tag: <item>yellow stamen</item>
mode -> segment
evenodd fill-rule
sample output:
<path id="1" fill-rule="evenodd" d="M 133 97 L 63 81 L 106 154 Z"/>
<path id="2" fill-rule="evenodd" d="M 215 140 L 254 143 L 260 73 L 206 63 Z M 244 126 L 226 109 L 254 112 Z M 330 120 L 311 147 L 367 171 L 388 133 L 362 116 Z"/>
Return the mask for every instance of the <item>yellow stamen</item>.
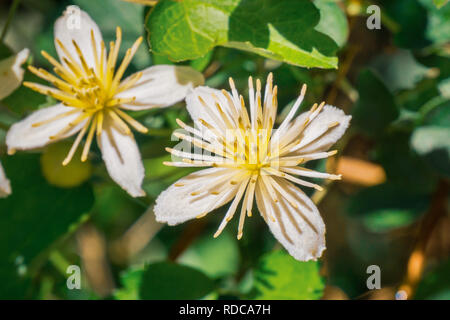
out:
<path id="1" fill-rule="evenodd" d="M 148 128 L 147 128 L 140 123 L 136 120 L 121 110 L 117 108 L 115 108 L 115 112 L 127 122 L 136 130 L 142 133 L 146 133 L 148 132 Z"/>
<path id="2" fill-rule="evenodd" d="M 81 161 L 83 162 L 87 160 L 88 153 L 91 145 L 96 127 L 96 123 L 97 119 L 98 118 L 94 119 L 89 131 L 84 147 L 82 152 Z"/>

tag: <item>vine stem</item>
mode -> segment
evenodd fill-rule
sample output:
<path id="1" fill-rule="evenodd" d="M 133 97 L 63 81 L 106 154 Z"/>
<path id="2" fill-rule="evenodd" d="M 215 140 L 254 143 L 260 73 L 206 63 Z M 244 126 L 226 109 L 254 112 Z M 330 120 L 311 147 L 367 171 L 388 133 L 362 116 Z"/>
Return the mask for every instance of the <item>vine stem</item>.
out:
<path id="1" fill-rule="evenodd" d="M 201 233 L 206 226 L 206 219 L 197 219 L 190 222 L 188 226 L 184 230 L 179 238 L 172 247 L 169 253 L 168 259 L 171 261 L 176 261 L 179 256 L 188 248 Z"/>
<path id="2" fill-rule="evenodd" d="M 337 73 L 337 76 L 330 89 L 325 101 L 329 104 L 333 105 L 337 97 L 338 92 L 338 88 L 340 87 L 342 82 L 346 77 L 348 73 L 354 59 L 360 50 L 360 48 L 356 46 L 351 46 L 346 53 L 345 58 Z"/>
<path id="3" fill-rule="evenodd" d="M 14 0 L 10 8 L 8 15 L 7 20 L 4 27 L 3 28 L 0 38 L 0 42 L 3 42 L 10 25 L 12 21 L 18 6 L 19 6 L 21 0 Z"/>

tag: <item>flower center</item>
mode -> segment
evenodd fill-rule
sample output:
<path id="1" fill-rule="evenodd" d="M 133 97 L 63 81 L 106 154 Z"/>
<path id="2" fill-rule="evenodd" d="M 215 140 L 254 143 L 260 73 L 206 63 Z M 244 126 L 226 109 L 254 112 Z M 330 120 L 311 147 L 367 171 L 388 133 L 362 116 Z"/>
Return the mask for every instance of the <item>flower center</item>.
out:
<path id="1" fill-rule="evenodd" d="M 76 41 L 72 41 L 73 46 L 77 55 L 71 54 L 64 44 L 57 38 L 56 43 L 64 54 L 61 64 L 43 50 L 42 54 L 55 68 L 55 72 L 59 77 L 54 76 L 42 69 L 37 69 L 31 66 L 29 70 L 42 78 L 52 83 L 56 88 L 50 88 L 32 83 L 24 83 L 30 88 L 59 100 L 64 104 L 68 106 L 80 108 L 89 113 L 94 113 L 101 110 L 114 107 L 124 103 L 129 103 L 135 100 L 135 97 L 125 98 L 115 98 L 115 96 L 129 88 L 141 78 L 142 73 L 138 73 L 125 83 L 121 85 L 120 80 L 142 41 L 142 37 L 137 40 L 132 47 L 127 52 L 121 64 L 117 70 L 115 68 L 122 39 L 122 32 L 120 28 L 117 28 L 117 38 L 115 42 L 111 42 L 109 54 L 107 57 L 104 41 L 100 42 L 100 52 L 98 52 L 98 42 L 95 38 L 93 30 L 91 32 L 92 52 L 94 61 L 94 66 L 89 66 L 84 55 Z"/>
<path id="2" fill-rule="evenodd" d="M 233 148 L 234 160 L 238 168 L 246 170 L 252 174 L 259 175 L 261 168 L 270 166 L 268 150 L 270 142 L 270 138 L 268 130 L 259 128 L 255 130 L 251 129 L 238 129 L 233 138 L 236 143 L 229 143 Z"/>

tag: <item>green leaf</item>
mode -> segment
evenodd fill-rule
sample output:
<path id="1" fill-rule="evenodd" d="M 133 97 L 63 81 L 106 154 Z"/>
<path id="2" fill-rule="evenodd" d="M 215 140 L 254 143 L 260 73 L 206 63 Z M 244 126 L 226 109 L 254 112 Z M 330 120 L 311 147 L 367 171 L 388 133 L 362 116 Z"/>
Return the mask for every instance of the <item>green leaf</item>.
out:
<path id="1" fill-rule="evenodd" d="M 346 16 L 337 3 L 331 0 L 315 0 L 314 5 L 319 9 L 320 13 L 320 19 L 319 23 L 315 28 L 316 30 L 328 35 L 334 40 L 339 47 L 343 47 L 347 41 L 348 35 L 348 24 Z"/>
<path id="2" fill-rule="evenodd" d="M 387 183 L 380 185 L 367 188 L 362 190 L 351 198 L 347 210 L 350 215 L 360 220 L 367 229 L 373 232 L 384 232 L 409 225 L 418 219 L 427 208 L 429 203 L 429 196 L 410 192 L 396 185 Z"/>
<path id="3" fill-rule="evenodd" d="M 190 61 L 190 66 L 194 69 L 200 72 L 204 71 L 211 61 L 211 60 L 213 56 L 213 51 L 209 51 L 207 54 L 194 60 Z"/>
<path id="4" fill-rule="evenodd" d="M 252 52 L 269 58 L 304 67 L 337 68 L 337 59 L 334 55 L 337 48 L 336 43 L 327 35 L 314 29 L 319 24 L 320 16 L 319 11 L 309 0 L 187 0 L 183 1 L 167 0 L 160 2 L 150 11 L 146 21 L 149 37 L 149 42 L 153 52 L 160 55 L 165 55 L 174 61 L 192 60 L 203 56 L 216 46 L 224 46 Z"/>
<path id="5" fill-rule="evenodd" d="M 0 200 L 0 271 L 0 280 L 2 284 L 0 288 L 0 297 L 14 298 L 13 294 L 9 292 L 19 284 L 27 281 L 30 264 L 57 239 L 69 232 L 74 224 L 79 223 L 85 214 L 89 211 L 93 204 L 93 194 L 90 185 L 86 184 L 77 188 L 67 189 L 57 188 L 48 184 L 41 174 L 40 169 L 39 155 L 22 154 L 2 159 L 5 171 L 11 181 L 12 193 L 9 197 Z M 21 296 L 17 291 L 18 298 L 24 298 L 23 292 Z"/>
<path id="6" fill-rule="evenodd" d="M 188 65 L 189 65 L 194 69 L 200 72 L 201 72 L 208 66 L 211 61 L 213 55 L 213 51 L 209 51 L 208 53 L 203 56 L 193 60 L 189 61 Z M 176 64 L 167 57 L 168 56 L 162 55 L 153 54 L 152 56 L 153 64 L 157 65 L 158 64 L 164 64 L 172 65 Z M 187 65 L 187 63 L 180 63 L 180 65 Z"/>
<path id="7" fill-rule="evenodd" d="M 238 271 L 240 257 L 238 245 L 235 237 L 231 236 L 229 232 L 224 232 L 221 236 L 215 239 L 208 235 L 196 241 L 183 254 L 178 260 L 182 264 L 190 266 L 202 271 L 211 278 L 218 278 L 234 274 Z"/>
<path id="8" fill-rule="evenodd" d="M 161 262 L 148 265 L 143 275 L 140 290 L 140 298 L 145 299 L 173 300 L 198 299 L 204 297 L 214 289 L 214 284 L 211 279 L 201 272 L 193 268 L 169 262 Z"/>
<path id="9" fill-rule="evenodd" d="M 361 71 L 357 80 L 357 89 L 359 94 L 359 98 L 353 110 L 353 123 L 363 132 L 372 137 L 381 135 L 390 123 L 398 117 L 399 113 L 394 98 L 388 89 L 374 72 L 369 69 Z"/>
<path id="10" fill-rule="evenodd" d="M 307 300 L 320 299 L 323 294 L 324 286 L 324 280 L 319 274 L 320 265 L 317 261 L 300 262 L 291 257 L 287 252 L 281 251 L 275 251 L 263 256 L 257 268 L 254 272 L 254 292 L 251 298 L 265 300 L 271 299 L 280 300 L 284 299 L 295 300 Z"/>

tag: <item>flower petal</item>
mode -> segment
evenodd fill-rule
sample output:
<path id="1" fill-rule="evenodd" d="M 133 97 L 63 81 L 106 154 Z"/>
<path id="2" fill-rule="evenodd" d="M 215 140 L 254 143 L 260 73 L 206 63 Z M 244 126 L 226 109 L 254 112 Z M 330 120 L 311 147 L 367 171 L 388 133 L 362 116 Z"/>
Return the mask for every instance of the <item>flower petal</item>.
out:
<path id="1" fill-rule="evenodd" d="M 86 122 L 86 118 L 70 128 L 72 122 L 81 117 L 82 113 L 75 108 L 65 106 L 61 104 L 39 110 L 34 112 L 26 118 L 12 125 L 7 134 L 6 138 L 6 142 L 9 151 L 18 150 L 22 150 L 38 148 L 46 145 L 49 143 L 55 142 L 72 135 L 79 131 Z M 49 138 L 58 134 L 58 137 L 51 139 Z M 68 128 L 67 132 L 63 132 L 64 128 Z"/>
<path id="2" fill-rule="evenodd" d="M 220 102 L 220 106 L 223 111 L 230 119 L 234 119 L 236 112 L 231 109 L 232 108 L 226 96 L 219 90 L 204 86 L 199 86 L 191 93 L 186 97 L 186 101 L 187 109 L 194 122 L 198 121 L 201 118 L 217 129 L 224 128 L 222 120 L 224 116 L 215 105 L 217 101 L 214 96 L 218 98 Z M 204 104 L 199 100 L 202 99 Z"/>
<path id="3" fill-rule="evenodd" d="M 131 103 L 122 105 L 123 109 L 134 110 L 142 110 L 157 107 L 166 107 L 183 100 L 192 89 L 197 86 L 203 84 L 204 78 L 201 73 L 189 67 L 185 66 L 157 65 L 148 68 L 142 71 L 143 75 L 132 87 L 116 95 L 116 98 L 129 98 L 136 97 L 135 101 Z M 132 75 L 121 83 L 124 85 L 135 75 Z"/>
<path id="4" fill-rule="evenodd" d="M 273 202 L 267 194 L 267 190 L 259 178 L 256 189 L 256 201 L 259 209 L 262 215 L 275 237 L 295 259 L 302 261 L 315 260 L 320 257 L 325 249 L 325 226 L 316 206 L 302 191 L 290 183 L 282 179 L 270 177 L 273 187 L 275 182 L 278 187 L 274 188 L 278 202 Z M 295 208 L 292 203 L 298 207 Z M 289 202 L 286 198 L 289 197 Z"/>
<path id="5" fill-rule="evenodd" d="M 0 61 L 0 100 L 10 95 L 13 91 L 19 87 L 23 79 L 24 74 L 24 70 L 21 66 L 27 59 L 29 55 L 29 49 L 24 49 L 15 55 Z"/>
<path id="6" fill-rule="evenodd" d="M 74 40 L 79 47 L 88 66 L 92 68 L 96 65 L 92 43 L 91 31 L 93 31 L 95 40 L 95 44 L 97 52 L 100 56 L 101 48 L 102 35 L 98 26 L 85 11 L 82 10 L 77 6 L 72 5 L 67 7 L 63 14 L 55 23 L 54 28 L 55 46 L 61 62 L 64 64 L 63 58 L 69 58 L 67 56 L 58 44 L 56 40 L 60 40 L 72 57 L 81 65 L 81 61 L 73 43 Z"/>
<path id="7" fill-rule="evenodd" d="M 7 178 L 4 171 L 2 166 L 0 162 L 0 198 L 2 198 L 8 196 L 10 193 L 11 195 L 11 189 L 10 182 Z"/>
<path id="8" fill-rule="evenodd" d="M 347 116 L 342 110 L 330 105 L 325 105 L 323 110 L 313 119 L 303 131 L 303 138 L 299 145 L 295 148 L 297 153 L 308 153 L 326 151 L 340 139 L 348 127 L 352 116 Z"/>
<path id="9" fill-rule="evenodd" d="M 135 197 L 146 196 L 141 187 L 145 174 L 145 172 L 138 147 L 132 134 L 128 135 L 123 133 L 115 128 L 112 124 L 112 120 L 107 117 L 104 121 L 104 128 L 100 136 L 97 140 L 108 172 L 112 179 L 132 196 Z"/>
<path id="10" fill-rule="evenodd" d="M 208 213 L 230 201 L 235 196 L 238 187 L 224 183 L 221 183 L 227 187 L 220 194 L 202 193 L 197 196 L 192 195 L 193 192 L 197 192 L 206 186 L 211 186 L 223 179 L 228 182 L 235 173 L 233 170 L 220 168 L 207 168 L 193 173 L 179 180 L 164 191 L 157 197 L 154 209 L 157 221 L 171 225 L 179 224 L 196 217 Z"/>

